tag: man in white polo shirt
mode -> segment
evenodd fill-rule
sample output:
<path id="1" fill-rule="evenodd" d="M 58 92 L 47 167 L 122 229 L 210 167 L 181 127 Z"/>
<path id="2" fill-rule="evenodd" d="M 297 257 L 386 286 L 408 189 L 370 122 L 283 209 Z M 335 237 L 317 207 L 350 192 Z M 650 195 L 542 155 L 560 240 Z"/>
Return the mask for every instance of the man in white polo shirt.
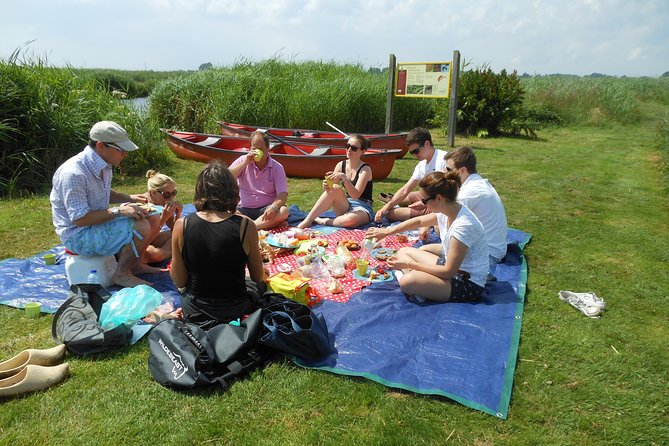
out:
<path id="1" fill-rule="evenodd" d="M 91 256 L 106 256 L 118 254 L 118 265 L 111 282 L 125 288 L 148 283 L 134 275 L 146 272 L 156 272 L 160 270 L 141 263 L 140 259 L 143 252 L 159 231 L 167 215 L 152 215 L 136 202 L 147 202 L 141 195 L 130 195 L 114 191 L 111 187 L 113 166 L 119 166 L 128 153 L 139 148 L 129 139 L 127 132 L 117 123 L 110 121 L 100 121 L 90 129 L 88 145 L 80 152 L 63 163 L 54 174 L 50 196 L 53 220 L 56 232 L 67 249 L 76 254 Z M 117 207 L 109 207 L 109 203 L 125 203 Z"/>
<path id="2" fill-rule="evenodd" d="M 494 274 L 497 264 L 506 256 L 507 244 L 507 220 L 504 207 L 498 194 L 489 181 L 478 174 L 476 166 L 476 157 L 472 149 L 468 147 L 459 147 L 445 154 L 446 167 L 445 172 L 456 170 L 462 182 L 458 195 L 457 200 L 469 208 L 477 217 L 485 230 L 488 241 L 490 268 L 490 274 Z"/>
<path id="3" fill-rule="evenodd" d="M 413 198 L 412 191 L 416 188 L 424 176 L 432 172 L 445 170 L 445 162 L 444 157 L 447 152 L 437 149 L 433 145 L 431 135 L 426 128 L 415 128 L 408 133 L 405 142 L 406 146 L 410 149 L 407 151 L 421 161 L 416 166 L 410 179 L 399 189 L 392 196 L 389 200 L 375 215 L 375 221 L 380 222 L 384 215 L 390 221 L 403 221 L 418 216 L 428 214 L 427 207 L 420 202 L 421 197 L 419 191 L 415 197 L 415 203 L 407 207 L 394 207 L 408 198 Z"/>

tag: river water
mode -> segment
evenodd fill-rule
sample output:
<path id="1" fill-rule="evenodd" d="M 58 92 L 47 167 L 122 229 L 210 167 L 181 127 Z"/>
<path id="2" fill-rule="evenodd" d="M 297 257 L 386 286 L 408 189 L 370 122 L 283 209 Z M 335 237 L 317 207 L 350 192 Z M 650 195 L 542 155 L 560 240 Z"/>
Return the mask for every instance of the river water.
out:
<path id="1" fill-rule="evenodd" d="M 149 105 L 149 97 L 144 97 L 140 98 L 129 99 L 123 100 L 124 103 L 138 112 L 144 113 L 148 111 Z"/>

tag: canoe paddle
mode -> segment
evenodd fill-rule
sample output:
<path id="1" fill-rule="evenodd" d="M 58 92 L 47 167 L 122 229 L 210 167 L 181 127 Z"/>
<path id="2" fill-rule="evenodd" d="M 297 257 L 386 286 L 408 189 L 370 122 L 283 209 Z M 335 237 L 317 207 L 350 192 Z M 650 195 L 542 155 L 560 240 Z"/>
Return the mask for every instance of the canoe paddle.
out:
<path id="1" fill-rule="evenodd" d="M 297 150 L 303 154 L 306 155 L 310 155 L 309 153 L 294 145 L 271 133 L 270 132 L 269 130 L 265 130 L 265 133 L 275 139 L 282 143 L 291 147 Z"/>
<path id="2" fill-rule="evenodd" d="M 339 129 L 332 124 L 327 121 L 326 120 L 326 124 L 335 130 L 340 133 L 344 136 L 348 138 L 349 136 L 349 135 Z"/>

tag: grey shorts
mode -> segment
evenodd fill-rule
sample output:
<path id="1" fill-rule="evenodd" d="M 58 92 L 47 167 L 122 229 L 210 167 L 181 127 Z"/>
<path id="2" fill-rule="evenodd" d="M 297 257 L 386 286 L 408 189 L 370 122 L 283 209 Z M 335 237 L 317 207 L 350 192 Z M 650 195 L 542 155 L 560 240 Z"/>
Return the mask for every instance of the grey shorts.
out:
<path id="1" fill-rule="evenodd" d="M 366 201 L 362 200 L 355 200 L 348 197 L 349 207 L 348 212 L 358 211 L 362 211 L 367 214 L 370 221 L 373 221 L 374 215 L 372 204 Z"/>

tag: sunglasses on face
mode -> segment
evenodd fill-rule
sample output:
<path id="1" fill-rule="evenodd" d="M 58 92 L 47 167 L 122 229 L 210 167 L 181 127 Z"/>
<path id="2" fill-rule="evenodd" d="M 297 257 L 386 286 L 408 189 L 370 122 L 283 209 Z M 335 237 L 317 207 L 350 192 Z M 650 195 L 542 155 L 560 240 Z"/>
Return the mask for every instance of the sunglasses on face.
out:
<path id="1" fill-rule="evenodd" d="M 361 150 L 361 148 L 351 144 L 347 143 L 345 146 L 346 149 L 349 149 L 353 151 L 354 152 L 358 152 L 356 151 Z"/>
<path id="2" fill-rule="evenodd" d="M 174 191 L 170 192 L 169 192 L 157 190 L 155 191 L 159 193 L 166 199 L 169 199 L 177 195 L 177 190 L 175 189 Z"/>
<path id="3" fill-rule="evenodd" d="M 436 196 L 430 196 L 432 197 L 422 198 L 421 197 L 421 202 L 426 206 L 430 200 L 432 200 L 436 198 Z"/>
<path id="4" fill-rule="evenodd" d="M 111 147 L 123 154 L 124 154 L 128 153 L 123 149 L 119 147 L 112 143 L 104 143 L 106 146 Z"/>
<path id="5" fill-rule="evenodd" d="M 450 172 L 456 169 L 456 168 L 448 166 L 446 166 L 446 172 Z"/>
<path id="6" fill-rule="evenodd" d="M 416 155 L 419 153 L 423 146 L 422 144 L 421 144 L 414 149 L 409 151 L 411 154 L 415 156 Z"/>

